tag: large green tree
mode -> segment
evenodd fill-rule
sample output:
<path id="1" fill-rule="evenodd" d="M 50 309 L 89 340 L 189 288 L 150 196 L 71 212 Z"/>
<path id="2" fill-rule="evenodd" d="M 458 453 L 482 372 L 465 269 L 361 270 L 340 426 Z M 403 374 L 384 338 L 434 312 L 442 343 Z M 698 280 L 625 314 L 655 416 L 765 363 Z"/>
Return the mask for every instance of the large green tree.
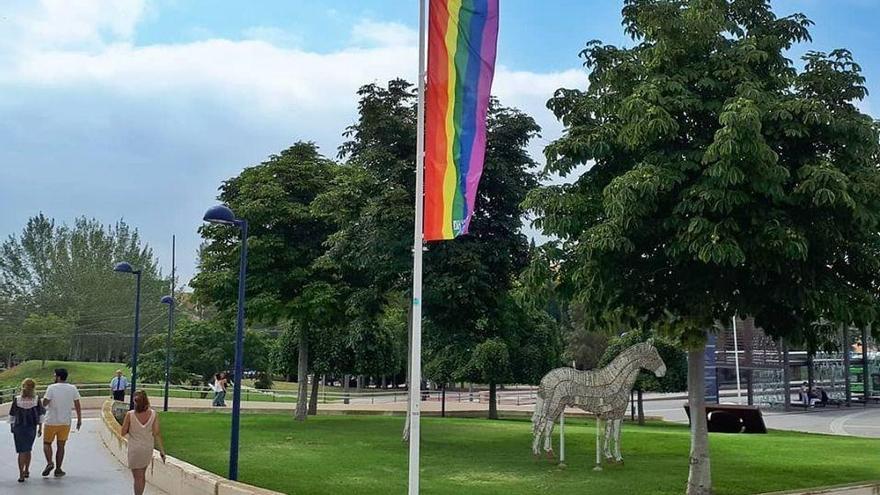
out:
<path id="1" fill-rule="evenodd" d="M 158 300 L 169 290 L 170 281 L 162 276 L 150 247 L 142 242 L 137 231 L 121 221 L 107 227 L 94 220 L 79 217 L 72 225 L 60 224 L 42 214 L 30 218 L 20 234 L 11 236 L 0 245 L 0 330 L 5 341 L 18 333 L 28 315 L 49 318 L 52 314 L 68 322 L 63 355 L 72 359 L 104 360 L 111 361 L 120 360 L 130 352 L 135 290 L 133 277 L 116 273 L 112 269 L 115 263 L 126 260 L 142 272 L 141 319 L 143 333 L 148 334 L 156 328 L 165 310 Z"/>
<path id="2" fill-rule="evenodd" d="M 315 266 L 315 260 L 325 252 L 324 244 L 334 228 L 325 216 L 315 212 L 312 203 L 317 196 L 325 192 L 333 181 L 337 165 L 321 155 L 313 143 L 299 142 L 257 166 L 247 168 L 238 175 L 224 182 L 220 189 L 219 200 L 226 204 L 240 217 L 249 221 L 249 244 L 247 280 L 247 316 L 249 321 L 291 325 L 297 337 L 299 397 L 295 417 L 302 421 L 306 418 L 309 353 L 310 340 L 319 338 L 318 333 L 333 331 L 333 318 L 339 314 L 334 309 L 336 292 L 327 271 Z M 221 225 L 206 225 L 200 229 L 205 242 L 201 252 L 199 272 L 191 284 L 198 298 L 213 303 L 227 317 L 232 318 L 236 305 L 240 242 L 237 230 Z"/>
<path id="3" fill-rule="evenodd" d="M 533 162 L 525 148 L 540 129 L 531 117 L 493 101 L 489 111 L 486 160 L 469 234 L 456 240 L 429 244 L 425 253 L 424 284 L 426 377 L 442 384 L 457 378 L 484 381 L 494 390 L 499 383 L 537 374 L 518 371 L 555 364 L 556 342 L 545 332 L 539 332 L 545 339 L 532 338 L 524 349 L 521 345 L 535 328 L 545 329 L 548 322 L 540 313 L 518 307 L 512 297 L 513 281 L 529 260 L 528 240 L 522 232 L 522 202 L 529 190 L 537 185 Z M 372 374 L 406 362 L 398 357 L 407 350 L 401 346 L 387 354 L 388 344 L 401 329 L 400 319 L 405 316 L 398 301 L 407 301 L 411 282 L 416 122 L 416 96 L 411 84 L 395 79 L 386 86 L 368 85 L 360 90 L 359 120 L 345 133 L 350 138 L 339 150 L 347 163 L 333 188 L 317 202 L 334 215 L 340 230 L 329 239 L 325 262 L 339 270 L 350 291 L 346 310 L 359 372 Z M 542 365 L 520 366 L 520 357 Z"/>
<path id="4" fill-rule="evenodd" d="M 735 314 L 752 315 L 769 334 L 802 343 L 820 338 L 812 323 L 822 320 L 861 324 L 875 320 L 880 259 L 880 174 L 878 170 L 878 125 L 853 104 L 866 94 L 860 69 L 848 51 L 806 52 L 801 69 L 784 56 L 795 43 L 808 41 L 810 21 L 800 14 L 778 17 L 766 0 L 626 0 L 623 11 L 624 28 L 636 43 L 628 49 L 591 41 L 581 54 L 590 73 L 588 90 L 559 89 L 548 105 L 566 126 L 564 135 L 545 149 L 549 170 L 566 176 L 585 163 L 591 167 L 572 183 L 538 188 L 527 200 L 544 232 L 560 240 L 548 253 L 555 253 L 566 291 L 587 304 L 599 320 L 608 315 L 629 318 L 632 329 L 656 325 L 680 339 L 689 351 L 689 399 L 693 416 L 687 493 L 693 495 L 712 492 L 704 401 L 703 369 L 705 336 L 716 321 L 726 321 Z"/>

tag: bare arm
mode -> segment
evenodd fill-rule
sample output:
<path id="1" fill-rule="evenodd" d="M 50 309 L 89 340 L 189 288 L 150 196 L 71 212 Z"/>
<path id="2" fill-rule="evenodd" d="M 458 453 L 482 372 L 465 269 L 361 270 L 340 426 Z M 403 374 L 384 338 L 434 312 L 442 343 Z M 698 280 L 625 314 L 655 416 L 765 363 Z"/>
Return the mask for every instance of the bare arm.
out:
<path id="1" fill-rule="evenodd" d="M 159 418 L 158 413 L 154 419 L 152 427 L 152 432 L 155 440 L 158 445 L 161 457 L 164 463 L 166 458 L 166 454 L 163 440 L 159 423 Z"/>
<path id="2" fill-rule="evenodd" d="M 129 433 L 130 427 L 130 414 L 126 413 L 123 422 L 120 433 L 123 437 L 127 435 Z"/>
<path id="3" fill-rule="evenodd" d="M 78 399 L 74 401 L 74 405 L 77 416 L 77 422 L 76 429 L 78 430 L 81 428 L 82 424 L 82 419 L 81 404 L 79 399 Z"/>

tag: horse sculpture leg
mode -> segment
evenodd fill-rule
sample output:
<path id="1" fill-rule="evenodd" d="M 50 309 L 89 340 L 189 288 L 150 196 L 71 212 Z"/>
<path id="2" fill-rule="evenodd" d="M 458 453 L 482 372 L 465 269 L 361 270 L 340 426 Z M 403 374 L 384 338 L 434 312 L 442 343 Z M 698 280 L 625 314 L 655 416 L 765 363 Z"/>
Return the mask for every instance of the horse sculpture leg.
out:
<path id="1" fill-rule="evenodd" d="M 622 419 L 617 419 L 613 422 L 615 423 L 614 429 L 615 439 L 615 460 L 622 463 L 623 461 L 620 450 L 620 441 L 622 425 Z"/>
<path id="2" fill-rule="evenodd" d="M 540 455 L 540 445 L 547 416 L 546 412 L 545 401 L 541 398 L 537 396 L 536 401 L 535 409 L 532 420 L 533 424 L 533 440 L 532 447 L 533 455 L 537 456 Z"/>
<path id="3" fill-rule="evenodd" d="M 613 457 L 612 453 L 611 444 L 614 439 L 614 434 L 613 427 L 614 429 L 615 420 L 611 419 L 606 419 L 603 445 L 604 457 L 609 460 Z"/>
<path id="4" fill-rule="evenodd" d="M 544 431 L 544 450 L 546 454 L 549 459 L 553 459 L 554 455 L 552 445 L 552 433 L 554 426 L 554 421 L 552 420 L 552 416 L 549 416 L 546 421 Z"/>

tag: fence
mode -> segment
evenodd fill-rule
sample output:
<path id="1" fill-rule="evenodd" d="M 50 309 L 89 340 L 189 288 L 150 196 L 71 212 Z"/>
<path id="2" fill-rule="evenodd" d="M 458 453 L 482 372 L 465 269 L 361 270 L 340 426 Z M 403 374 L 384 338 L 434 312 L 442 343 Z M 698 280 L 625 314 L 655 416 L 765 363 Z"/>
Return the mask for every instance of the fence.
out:
<path id="1" fill-rule="evenodd" d="M 406 402 L 408 397 L 408 391 L 390 389 L 344 391 L 337 389 L 328 390 L 324 388 L 318 392 L 318 403 L 375 404 Z M 294 403 L 298 400 L 296 390 L 269 389 L 263 390 L 245 386 L 241 391 L 243 401 L 270 402 L 285 402 Z M 497 391 L 496 400 L 498 404 L 515 405 L 530 405 L 535 403 L 537 388 Z M 213 391 L 208 387 L 178 385 L 169 385 L 169 398 L 200 399 L 211 399 Z M 487 403 L 489 399 L 489 391 L 447 391 L 446 402 L 460 402 Z M 103 384 L 76 384 L 82 397 L 98 397 L 111 395 L 108 386 Z M 164 384 L 139 384 L 138 388 L 146 391 L 154 400 L 164 398 Z M 422 390 L 422 401 L 442 401 L 442 391 L 435 390 Z M 0 389 L 0 404 L 11 402 L 18 389 L 14 388 Z M 37 386 L 37 395 L 45 394 L 45 386 Z"/>

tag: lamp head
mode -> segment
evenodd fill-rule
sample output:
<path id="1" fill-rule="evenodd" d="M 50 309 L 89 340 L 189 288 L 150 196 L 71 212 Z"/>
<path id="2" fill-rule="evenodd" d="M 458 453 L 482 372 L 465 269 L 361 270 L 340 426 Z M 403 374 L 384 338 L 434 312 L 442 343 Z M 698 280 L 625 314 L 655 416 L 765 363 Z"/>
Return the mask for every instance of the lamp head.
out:
<path id="1" fill-rule="evenodd" d="M 174 301 L 173 297 L 169 295 L 166 295 L 162 297 L 160 301 L 163 304 L 173 305 Z"/>
<path id="2" fill-rule="evenodd" d="M 137 273 L 133 268 L 130 263 L 126 262 L 120 262 L 115 265 L 113 269 L 117 272 L 124 273 Z"/>
<path id="3" fill-rule="evenodd" d="M 216 224 L 235 225 L 239 223 L 231 209 L 224 205 L 218 205 L 210 208 L 204 215 L 203 220 L 207 222 Z"/>

